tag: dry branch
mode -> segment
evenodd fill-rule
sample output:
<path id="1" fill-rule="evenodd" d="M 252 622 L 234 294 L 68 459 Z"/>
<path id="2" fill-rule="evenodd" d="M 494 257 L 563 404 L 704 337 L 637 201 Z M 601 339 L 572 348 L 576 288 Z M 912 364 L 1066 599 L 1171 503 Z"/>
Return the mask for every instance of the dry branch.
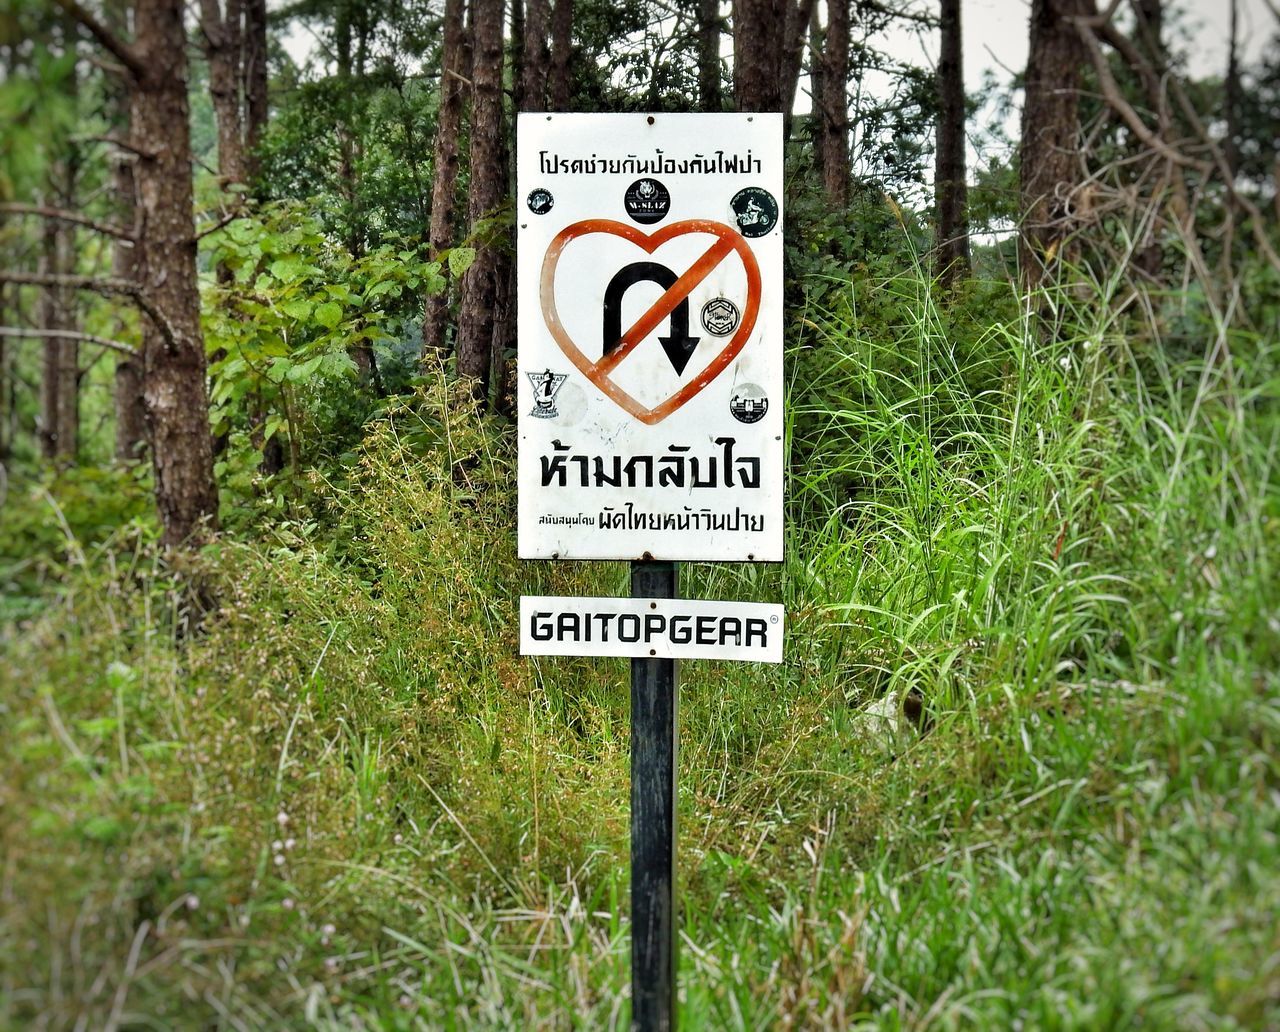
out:
<path id="1" fill-rule="evenodd" d="M 176 350 L 177 343 L 175 330 L 170 322 L 146 295 L 138 282 L 117 277 L 104 277 L 64 274 L 29 273 L 10 270 L 0 270 L 0 284 L 10 283 L 21 286 L 32 286 L 87 290 L 107 296 L 121 296 L 130 298 L 150 319 L 165 340 L 166 348 L 171 352 Z"/>
<path id="2" fill-rule="evenodd" d="M 1197 172 L 1206 179 L 1218 172 L 1230 203 L 1245 213 L 1255 242 L 1268 263 L 1280 271 L 1280 257 L 1267 234 L 1265 221 L 1256 203 L 1236 189 L 1235 178 L 1221 148 L 1211 135 L 1178 78 L 1172 75 L 1164 77 L 1175 100 L 1196 138 L 1196 143 L 1211 156 L 1209 160 L 1192 157 L 1165 139 L 1160 133 L 1168 131 L 1169 121 L 1158 84 L 1162 77 L 1109 20 L 1117 5 L 1113 3 L 1103 15 L 1073 19 L 1096 71 L 1104 100 L 1143 144 L 1172 165 Z M 1123 56 L 1126 61 L 1143 80 L 1153 101 L 1160 109 L 1161 131 L 1153 131 L 1122 94 L 1099 43 L 1099 34 Z"/>
<path id="3" fill-rule="evenodd" d="M 134 240 L 133 234 L 123 227 L 93 219 L 75 212 L 45 206 L 19 203 L 0 203 L 0 214 L 27 214 L 83 226 L 118 239 L 130 241 Z"/>
<path id="4" fill-rule="evenodd" d="M 32 328 L 0 326 L 0 337 L 31 339 L 39 339 L 48 338 L 76 340 L 116 351 L 132 357 L 137 357 L 138 353 L 137 349 L 122 342 L 79 331 L 48 328 Z"/>
<path id="5" fill-rule="evenodd" d="M 136 50 L 118 36 L 106 26 L 92 13 L 75 0 L 55 0 L 56 4 L 69 16 L 89 31 L 101 45 L 115 57 L 137 78 L 145 78 L 148 68 Z"/>
<path id="6" fill-rule="evenodd" d="M 1089 54 L 1098 78 L 1103 97 L 1109 106 L 1124 122 L 1143 144 L 1172 163 L 1207 174 L 1212 167 L 1211 163 L 1190 157 L 1174 149 L 1149 128 L 1131 104 L 1125 100 L 1102 51 L 1090 19 L 1075 19 L 1076 26 Z"/>

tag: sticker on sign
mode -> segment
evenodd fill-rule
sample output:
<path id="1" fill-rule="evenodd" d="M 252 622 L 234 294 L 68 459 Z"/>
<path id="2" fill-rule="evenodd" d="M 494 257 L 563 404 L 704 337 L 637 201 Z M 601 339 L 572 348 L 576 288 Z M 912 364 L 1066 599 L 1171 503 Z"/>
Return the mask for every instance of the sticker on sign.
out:
<path id="1" fill-rule="evenodd" d="M 646 599 L 521 596 L 520 650 L 522 655 L 565 656 L 611 656 L 674 659 L 723 659 L 781 663 L 785 608 L 778 604 L 675 599 Z"/>
<path id="2" fill-rule="evenodd" d="M 779 114 L 521 114 L 518 127 L 518 196 L 526 199 L 518 214 L 519 556 L 549 558 L 777 561 L 783 549 L 782 209 L 782 115 Z"/>

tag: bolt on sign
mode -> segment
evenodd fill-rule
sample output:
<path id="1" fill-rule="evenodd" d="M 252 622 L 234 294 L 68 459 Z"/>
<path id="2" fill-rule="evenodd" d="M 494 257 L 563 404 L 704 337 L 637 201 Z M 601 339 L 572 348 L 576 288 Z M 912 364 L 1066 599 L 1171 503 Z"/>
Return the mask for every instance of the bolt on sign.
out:
<path id="1" fill-rule="evenodd" d="M 520 114 L 517 155 L 519 487 L 519 556 L 529 558 L 778 561 L 783 554 L 782 206 L 782 116 L 778 114 Z"/>

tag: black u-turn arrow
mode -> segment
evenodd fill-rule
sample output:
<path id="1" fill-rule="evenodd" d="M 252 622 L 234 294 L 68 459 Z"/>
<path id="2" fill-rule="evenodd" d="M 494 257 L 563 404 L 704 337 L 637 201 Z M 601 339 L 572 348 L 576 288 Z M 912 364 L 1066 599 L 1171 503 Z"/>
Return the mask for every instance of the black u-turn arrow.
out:
<path id="1" fill-rule="evenodd" d="M 611 278 L 605 293 L 603 316 L 604 355 L 608 355 L 621 345 L 622 329 L 621 322 L 623 298 L 628 288 L 641 281 L 653 281 L 668 291 L 679 279 L 675 272 L 663 265 L 653 262 L 637 262 L 624 267 Z M 677 375 L 682 374 L 701 338 L 689 336 L 689 303 L 687 295 L 672 310 L 670 318 L 670 335 L 658 338 Z"/>

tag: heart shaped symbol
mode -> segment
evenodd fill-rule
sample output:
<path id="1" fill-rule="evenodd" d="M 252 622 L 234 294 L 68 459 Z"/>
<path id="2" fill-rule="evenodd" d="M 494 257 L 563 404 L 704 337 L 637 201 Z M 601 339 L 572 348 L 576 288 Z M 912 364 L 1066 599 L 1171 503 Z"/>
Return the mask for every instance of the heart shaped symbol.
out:
<path id="1" fill-rule="evenodd" d="M 708 386 L 741 352 L 755 324 L 760 305 L 761 277 L 753 251 L 735 228 L 709 220 L 687 220 L 674 223 L 649 235 L 617 220 L 593 219 L 570 224 L 555 237 L 546 253 L 541 271 L 540 296 L 545 323 L 558 345 L 578 369 L 609 398 L 641 422 L 653 426 L 677 410 Z M 605 353 L 595 362 L 578 348 L 562 323 L 556 308 L 554 286 L 556 270 L 562 252 L 573 239 L 599 233 L 622 237 L 650 254 L 672 238 L 687 234 L 706 234 L 716 237 L 715 243 L 685 272 L 664 293 L 617 342 L 605 341 Z M 724 260 L 736 252 L 746 272 L 747 296 L 739 326 L 717 356 L 695 377 L 657 405 L 648 408 L 614 382 L 610 372 L 689 296 L 690 292 Z"/>

